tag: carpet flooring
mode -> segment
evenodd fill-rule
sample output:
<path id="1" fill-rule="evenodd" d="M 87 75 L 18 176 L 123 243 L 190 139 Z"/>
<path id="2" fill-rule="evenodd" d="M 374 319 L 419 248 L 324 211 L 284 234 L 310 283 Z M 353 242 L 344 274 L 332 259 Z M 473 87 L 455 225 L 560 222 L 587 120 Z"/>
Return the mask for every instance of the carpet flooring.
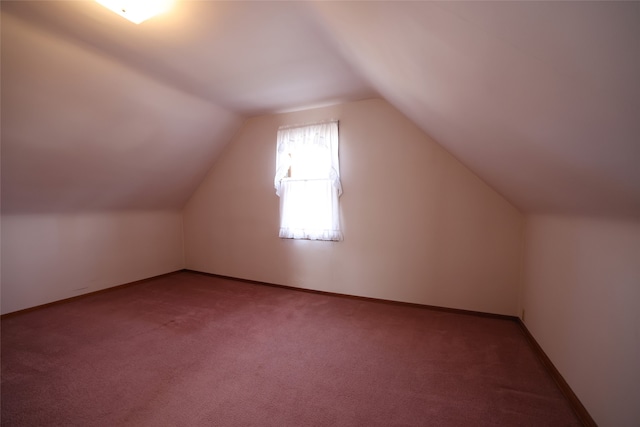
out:
<path id="1" fill-rule="evenodd" d="M 184 272 L 179 273 L 2 318 L 1 327 L 1 425 L 6 426 L 468 426 L 580 426 L 570 406 L 531 349 L 517 323 L 509 320 L 474 316 L 272 287 Z"/>

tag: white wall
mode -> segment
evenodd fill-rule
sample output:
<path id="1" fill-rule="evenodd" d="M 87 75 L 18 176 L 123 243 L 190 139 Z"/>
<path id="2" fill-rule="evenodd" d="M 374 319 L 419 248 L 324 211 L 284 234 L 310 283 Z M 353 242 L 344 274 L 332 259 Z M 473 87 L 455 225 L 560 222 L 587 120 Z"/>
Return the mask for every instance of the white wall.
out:
<path id="1" fill-rule="evenodd" d="M 369 100 L 300 112 L 256 117 L 248 120 L 217 161 L 184 210 L 186 267 L 194 270 L 317 290 L 511 315 L 518 314 L 518 289 L 523 217 L 520 212 L 450 155 L 384 100 Z M 279 125 L 311 122 L 330 118 L 340 119 L 340 157 L 343 188 L 341 206 L 344 242 L 327 242 L 282 240 L 278 238 L 279 201 L 273 186 L 276 134 Z"/>
<path id="2" fill-rule="evenodd" d="M 610 221 L 572 217 L 548 216 L 534 216 L 527 218 L 524 275 L 524 294 L 525 324 L 600 427 L 640 426 L 640 311 L 640 221 Z"/>
<path id="3" fill-rule="evenodd" d="M 7 313 L 178 270 L 183 268 L 182 220 L 179 212 L 114 212 L 71 214 L 44 214 L 2 215 L 1 223 L 2 281 L 2 314 Z"/>

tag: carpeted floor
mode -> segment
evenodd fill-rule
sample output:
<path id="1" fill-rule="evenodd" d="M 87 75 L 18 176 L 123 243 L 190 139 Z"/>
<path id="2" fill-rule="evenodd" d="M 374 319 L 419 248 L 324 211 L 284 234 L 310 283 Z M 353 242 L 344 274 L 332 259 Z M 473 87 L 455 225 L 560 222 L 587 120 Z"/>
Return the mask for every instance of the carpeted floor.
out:
<path id="1" fill-rule="evenodd" d="M 2 426 L 460 426 L 580 426 L 579 421 L 527 343 L 516 322 L 310 293 L 216 278 L 188 272 L 180 273 L 7 317 L 1 320 L 2 390 Z"/>

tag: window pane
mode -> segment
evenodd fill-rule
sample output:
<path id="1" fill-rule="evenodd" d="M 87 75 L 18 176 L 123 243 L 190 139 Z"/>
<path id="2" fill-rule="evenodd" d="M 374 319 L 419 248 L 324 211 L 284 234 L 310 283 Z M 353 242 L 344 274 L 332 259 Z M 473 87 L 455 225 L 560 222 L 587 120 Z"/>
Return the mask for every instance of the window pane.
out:
<path id="1" fill-rule="evenodd" d="M 329 179 L 311 180 L 304 180 L 286 179 L 282 181 L 281 194 L 281 224 L 280 237 L 304 239 L 339 240 L 341 236 L 337 222 L 338 214 L 338 192 Z"/>

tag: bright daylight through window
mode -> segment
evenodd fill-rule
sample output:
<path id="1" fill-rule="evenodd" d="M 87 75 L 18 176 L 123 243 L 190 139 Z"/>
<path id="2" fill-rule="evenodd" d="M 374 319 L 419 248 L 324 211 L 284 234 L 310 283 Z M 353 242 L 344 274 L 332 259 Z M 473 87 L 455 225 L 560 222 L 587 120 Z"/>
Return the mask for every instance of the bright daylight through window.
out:
<path id="1" fill-rule="evenodd" d="M 338 151 L 338 121 L 330 121 L 309 125 L 281 127 L 278 131 L 275 184 L 276 193 L 280 198 L 280 229 L 279 236 L 283 238 L 321 240 L 343 240 L 339 222 L 339 197 L 342 193 L 339 170 Z"/>

